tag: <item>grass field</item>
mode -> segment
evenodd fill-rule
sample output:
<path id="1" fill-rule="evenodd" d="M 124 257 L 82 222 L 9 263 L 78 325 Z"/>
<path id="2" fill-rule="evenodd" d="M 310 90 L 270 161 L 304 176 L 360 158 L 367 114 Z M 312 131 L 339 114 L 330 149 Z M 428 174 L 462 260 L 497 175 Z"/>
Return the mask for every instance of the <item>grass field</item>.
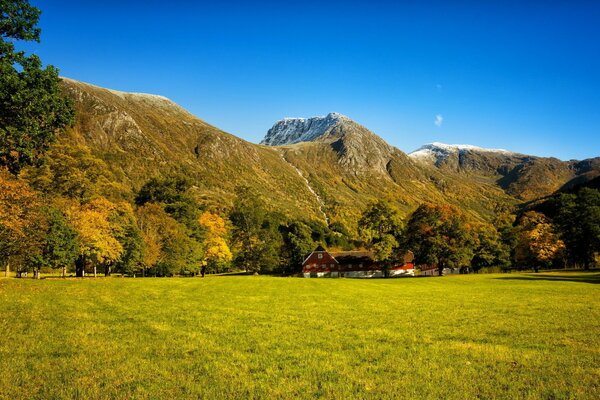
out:
<path id="1" fill-rule="evenodd" d="M 600 399 L 600 273 L 547 274 L 470 275 L 439 278 L 374 280 L 281 278 L 242 276 L 230 277 L 142 279 L 121 278 L 69 280 L 0 279 L 0 399 L 62 398 L 101 399 L 126 398 L 325 398 L 538 399 Z"/>

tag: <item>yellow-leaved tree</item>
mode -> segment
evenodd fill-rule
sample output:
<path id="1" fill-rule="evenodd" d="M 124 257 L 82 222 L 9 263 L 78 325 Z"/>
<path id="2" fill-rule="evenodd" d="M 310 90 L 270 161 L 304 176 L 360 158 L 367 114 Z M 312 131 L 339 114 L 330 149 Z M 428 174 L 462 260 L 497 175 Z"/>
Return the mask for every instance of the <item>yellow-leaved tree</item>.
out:
<path id="1" fill-rule="evenodd" d="M 44 229 L 45 219 L 41 211 L 41 202 L 38 196 L 29 186 L 26 182 L 14 178 L 4 171 L 0 171 L 0 263 L 4 267 L 6 277 L 10 271 L 10 265 L 13 260 L 18 262 L 17 269 L 18 274 L 26 269 L 25 259 L 33 253 L 39 251 L 41 239 L 40 234 Z"/>
<path id="2" fill-rule="evenodd" d="M 204 241 L 204 262 L 208 270 L 212 272 L 219 272 L 225 269 L 232 260 L 233 257 L 226 240 L 228 231 L 225 220 L 217 214 L 206 211 L 200 215 L 198 221 L 201 226 L 205 228 L 206 232 L 206 237 Z"/>
<path id="3" fill-rule="evenodd" d="M 76 264 L 76 276 L 83 276 L 86 266 L 89 265 L 93 266 L 95 276 L 97 266 L 115 263 L 119 258 L 123 252 L 123 246 L 118 239 L 121 227 L 117 224 L 111 223 L 111 219 L 120 211 L 118 205 L 102 197 L 98 197 L 83 204 L 73 204 L 69 209 L 67 214 L 68 218 L 78 233 L 80 241 L 80 256 Z"/>
<path id="4" fill-rule="evenodd" d="M 554 226 L 551 223 L 543 214 L 533 211 L 529 211 L 522 216 L 519 222 L 516 232 L 517 243 L 515 249 L 515 260 L 523 266 L 531 266 L 537 272 L 540 266 L 548 266 L 557 260 L 565 249 L 565 245 L 555 232 Z"/>

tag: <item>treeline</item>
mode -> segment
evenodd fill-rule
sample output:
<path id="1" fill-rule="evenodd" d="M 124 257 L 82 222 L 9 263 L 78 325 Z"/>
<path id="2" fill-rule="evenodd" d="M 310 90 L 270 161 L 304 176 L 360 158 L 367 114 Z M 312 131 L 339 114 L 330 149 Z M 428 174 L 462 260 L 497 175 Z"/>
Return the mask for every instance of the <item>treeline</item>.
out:
<path id="1" fill-rule="evenodd" d="M 133 203 L 122 198 L 118 188 L 105 186 L 102 164 L 95 165 L 93 170 L 80 168 L 87 158 L 83 149 L 63 149 L 49 157 L 44 167 L 28 169 L 19 179 L 5 171 L 0 175 L 0 257 L 6 270 L 14 269 L 19 275 L 30 271 L 37 277 L 42 269 L 56 269 L 65 274 L 103 273 L 107 276 L 114 272 L 132 276 L 155 276 L 196 275 L 202 268 L 211 273 L 241 271 L 291 274 L 317 243 L 340 248 L 352 248 L 355 244 L 341 225 L 328 227 L 316 222 L 291 220 L 276 212 L 268 211 L 266 204 L 251 188 L 240 186 L 232 207 L 222 210 L 208 209 L 195 199 L 191 182 L 183 176 L 150 179 L 136 194 Z M 79 153 L 71 161 L 67 160 L 73 152 Z"/>
<path id="2" fill-rule="evenodd" d="M 458 208 L 448 205 L 422 204 L 404 221 L 400 220 L 397 211 L 385 202 L 375 203 L 365 212 L 359 224 L 361 231 L 361 239 L 375 254 L 378 260 L 387 265 L 400 261 L 396 257 L 408 250 L 413 250 L 416 264 L 435 266 L 441 272 L 446 268 L 457 269 L 461 272 L 478 272 L 484 269 L 499 271 L 560 268 L 590 268 L 598 263 L 600 250 L 600 190 L 585 187 L 572 194 L 560 193 L 516 215 L 504 207 L 498 207 L 493 223 L 473 222 Z"/>
<path id="3" fill-rule="evenodd" d="M 232 207 L 210 210 L 193 196 L 193 184 L 186 178 L 178 175 L 151 179 L 136 193 L 133 201 L 107 196 L 102 193 L 119 194 L 119 190 L 102 179 L 104 165 L 95 165 L 95 174 L 82 172 L 80 163 L 86 163 L 85 154 L 78 153 L 76 164 L 65 160 L 71 152 L 62 149 L 41 168 L 30 168 L 19 178 L 5 170 L 0 176 L 0 259 L 5 270 L 14 269 L 19 275 L 30 271 L 37 277 L 42 269 L 83 276 L 84 272 L 109 274 L 116 272 L 131 276 L 197 275 L 203 267 L 209 273 L 236 271 L 284 274 L 300 273 L 302 260 L 319 244 L 338 249 L 367 248 L 385 266 L 392 266 L 407 249 L 414 252 L 417 264 L 435 266 L 441 271 L 446 268 L 458 269 L 462 272 L 477 272 L 483 269 L 496 270 L 580 267 L 589 268 L 595 264 L 600 247 L 600 194 L 598 190 L 585 188 L 574 194 L 560 194 L 517 216 L 500 206 L 492 223 L 472 221 L 458 208 L 448 205 L 423 204 L 404 219 L 390 203 L 379 201 L 369 205 L 358 222 L 359 231 L 352 233 L 338 223 L 327 226 L 314 221 L 293 220 L 273 210 L 249 187 L 238 187 Z"/>

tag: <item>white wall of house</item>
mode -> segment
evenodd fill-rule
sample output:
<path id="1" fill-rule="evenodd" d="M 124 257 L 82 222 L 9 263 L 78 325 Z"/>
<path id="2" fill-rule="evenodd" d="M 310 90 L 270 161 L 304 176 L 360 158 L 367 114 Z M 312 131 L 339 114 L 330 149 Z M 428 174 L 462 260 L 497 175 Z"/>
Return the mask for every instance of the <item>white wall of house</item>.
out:
<path id="1" fill-rule="evenodd" d="M 409 269 L 411 270 L 391 270 L 389 275 L 392 277 L 401 276 L 415 276 L 415 270 L 413 269 Z"/>

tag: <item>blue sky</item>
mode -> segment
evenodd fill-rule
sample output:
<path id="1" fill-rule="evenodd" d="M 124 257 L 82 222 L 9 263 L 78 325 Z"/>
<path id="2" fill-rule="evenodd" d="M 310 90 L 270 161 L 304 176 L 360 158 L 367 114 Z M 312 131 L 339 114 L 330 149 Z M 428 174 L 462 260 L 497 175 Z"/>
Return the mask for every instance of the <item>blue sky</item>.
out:
<path id="1" fill-rule="evenodd" d="M 466 143 L 564 159 L 600 156 L 600 2 L 572 1 L 374 1 L 317 2 L 161 1 L 105 1 L 99 2 L 30 0 L 43 11 L 41 19 L 42 43 L 25 46 L 69 77 L 113 89 L 166 95 L 205 121 L 252 142 L 258 142 L 275 121 L 284 117 L 307 117 L 337 111 L 356 120 L 407 153 L 427 142 Z"/>

